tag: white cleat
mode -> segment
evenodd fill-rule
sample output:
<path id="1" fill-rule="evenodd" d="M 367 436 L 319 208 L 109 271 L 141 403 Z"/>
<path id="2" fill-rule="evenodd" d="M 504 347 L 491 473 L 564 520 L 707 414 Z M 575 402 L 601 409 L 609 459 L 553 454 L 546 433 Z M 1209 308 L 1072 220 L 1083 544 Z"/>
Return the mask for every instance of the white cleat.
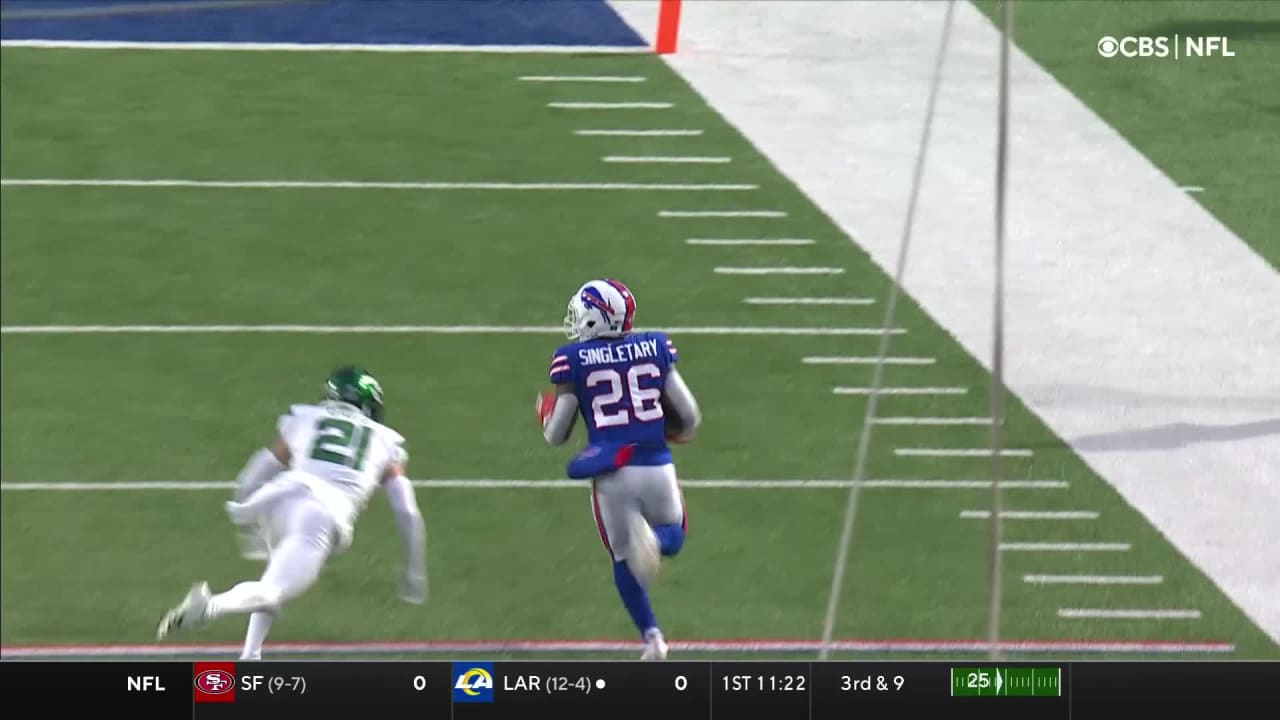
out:
<path id="1" fill-rule="evenodd" d="M 668 654 L 668 646 L 660 630 L 653 628 L 645 632 L 645 649 L 642 654 L 640 659 L 643 661 L 666 661 Z"/>
<path id="2" fill-rule="evenodd" d="M 176 631 L 193 629 L 203 625 L 211 594 L 208 582 L 201 582 L 193 585 L 191 589 L 183 601 L 165 614 L 157 629 L 157 639 L 162 640 L 170 634 Z"/>
<path id="3" fill-rule="evenodd" d="M 637 512 L 632 518 L 630 529 L 630 556 L 628 560 L 628 567 L 641 585 L 648 588 L 657 577 L 661 563 L 661 556 L 658 538 L 649 523 Z"/>

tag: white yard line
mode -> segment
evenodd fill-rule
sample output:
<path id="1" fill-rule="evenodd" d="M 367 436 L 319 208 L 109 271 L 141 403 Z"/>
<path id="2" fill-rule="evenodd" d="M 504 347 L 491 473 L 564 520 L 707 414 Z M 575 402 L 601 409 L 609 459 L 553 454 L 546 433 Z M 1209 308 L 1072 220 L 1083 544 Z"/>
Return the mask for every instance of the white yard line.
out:
<path id="1" fill-rule="evenodd" d="M 805 246 L 815 244 L 815 240 L 806 238 L 780 238 L 772 239 L 760 238 L 756 239 L 748 238 L 690 238 L 686 240 L 686 244 L 694 246 Z"/>
<path id="2" fill-rule="evenodd" d="M 69 334 L 163 334 L 273 333 L 288 334 L 557 334 L 562 334 L 563 328 L 550 326 L 449 325 L 408 325 L 398 326 L 360 325 L 291 325 L 12 325 L 0 326 L 0 334 L 33 334 L 46 335 Z M 880 335 L 881 328 L 859 327 L 731 327 L 695 326 L 664 328 L 665 332 L 680 335 L 806 336 L 849 335 Z M 906 333 L 905 329 L 894 329 L 895 334 Z"/>
<path id="3" fill-rule="evenodd" d="M 1099 518 L 1099 513 L 1092 511 L 1002 511 L 1000 517 L 1005 519 L 1024 520 L 1092 520 Z M 960 518 L 969 519 L 989 519 L 991 515 L 991 510 L 964 510 L 959 513 Z"/>
<path id="4" fill-rule="evenodd" d="M 889 365 L 930 365 L 936 363 L 936 359 L 927 357 L 888 357 L 882 358 L 871 356 L 844 356 L 838 357 L 815 356 L 803 358 L 802 363 L 807 364 L 840 364 L 873 365 L 879 362 Z"/>
<path id="5" fill-rule="evenodd" d="M 342 656 L 446 654 L 455 656 L 468 654 L 489 655 L 569 652 L 576 653 L 614 653 L 635 651 L 638 644 L 635 640 L 508 640 L 429 640 L 425 641 L 281 642 L 271 644 L 272 652 L 284 656 L 304 657 L 318 655 Z M 240 645 L 227 643 L 185 644 L 34 645 L 8 645 L 0 647 L 0 656 L 6 659 L 180 657 L 226 657 L 240 651 Z M 1003 641 L 997 646 L 1006 652 L 1059 654 L 1070 653 L 1134 653 L 1138 654 L 1233 653 L 1236 646 L 1227 642 L 1051 640 L 1047 641 Z M 839 652 L 908 653 L 987 653 L 992 645 L 984 640 L 928 640 L 924 639 L 862 640 L 847 639 L 833 641 L 831 648 Z M 671 641 L 670 650 L 691 653 L 712 652 L 747 653 L 810 653 L 821 648 L 818 640 L 744 639 Z"/>
<path id="6" fill-rule="evenodd" d="M 748 297 L 743 300 L 744 304 L 759 305 L 871 305 L 876 302 L 874 298 L 852 297 Z"/>
<path id="7" fill-rule="evenodd" d="M 210 42 L 164 42 L 57 40 L 2 40 L 0 47 L 52 49 L 113 50 L 257 51 L 280 52 L 364 52 L 387 53 L 420 53 L 577 54 L 652 54 L 652 48 L 647 46 L 547 45 L 499 45 L 415 44 L 312 43 Z"/>
<path id="8" fill-rule="evenodd" d="M 574 135 L 587 136 L 612 136 L 655 137 L 696 136 L 702 135 L 705 131 L 698 129 L 579 129 L 574 131 Z"/>
<path id="9" fill-rule="evenodd" d="M 1000 544 L 1000 549 L 1004 551 L 1055 552 L 1128 552 L 1132 546 L 1128 543 L 1107 543 L 1103 542 L 1095 543 L 1045 542 L 1007 542 Z M 1002 487 L 1008 487 L 1007 483 L 1001 482 Z"/>
<path id="10" fill-rule="evenodd" d="M 787 212 L 779 211 L 740 211 L 736 210 L 720 211 L 686 211 L 662 210 L 658 212 L 658 216 L 664 218 L 782 218 L 787 216 Z"/>
<path id="11" fill-rule="evenodd" d="M 975 448 L 896 448 L 893 453 L 898 456 L 911 457 L 990 457 L 994 454 L 991 449 Z M 1033 455 L 1033 451 L 1029 449 L 1004 449 L 1000 452 L 1002 457 L 1029 457 Z"/>
<path id="12" fill-rule="evenodd" d="M 1178 188 L 1189 193 L 1196 193 L 1203 192 L 1206 188 L 1199 186 L 1183 186 Z"/>
<path id="13" fill-rule="evenodd" d="M 1136 609 L 1098 609 L 1064 608 L 1058 610 L 1058 616 L 1062 618 L 1083 619 L 1201 619 L 1201 611 L 1192 609 L 1184 610 Z"/>
<path id="14" fill-rule="evenodd" d="M 0 482 L 0 491 L 49 492 L 201 491 L 234 489 L 236 483 L 224 481 L 119 481 L 85 482 Z M 498 479 L 432 479 L 412 481 L 415 487 L 487 490 L 510 489 L 552 490 L 557 489 L 587 489 L 590 484 L 583 481 L 558 479 L 538 480 Z M 698 489 L 837 489 L 852 487 L 850 480 L 809 480 L 787 479 L 762 480 L 726 479 L 680 480 L 681 488 Z M 862 487 L 872 489 L 980 489 L 990 487 L 991 482 L 986 480 L 884 479 L 864 481 Z M 1004 481 L 1001 486 L 1028 489 L 1065 489 L 1069 485 L 1063 481 L 1041 480 Z"/>
<path id="15" fill-rule="evenodd" d="M 770 275 L 774 274 L 785 275 L 827 275 L 842 274 L 846 271 L 842 268 L 828 267 L 800 267 L 785 266 L 781 267 L 717 267 L 713 269 L 716 274 L 743 275 Z"/>
<path id="16" fill-rule="evenodd" d="M 641 76 L 521 76 L 518 80 L 529 82 L 573 82 L 596 83 L 632 83 L 645 82 L 648 78 Z"/>
<path id="17" fill-rule="evenodd" d="M 883 395 L 963 395 L 969 391 L 966 387 L 953 386 L 945 387 L 912 387 L 903 386 L 899 387 L 880 387 L 876 392 Z M 860 387 L 838 386 L 833 388 L 832 393 L 840 395 L 870 395 L 874 389 L 870 387 Z"/>
<path id="18" fill-rule="evenodd" d="M 1040 575 L 1030 574 L 1023 577 L 1024 582 L 1030 584 L 1071 584 L 1094 585 L 1144 585 L 1159 584 L 1163 582 L 1163 576 L 1099 575 Z"/>
<path id="19" fill-rule="evenodd" d="M 621 102 L 561 101 L 548 102 L 546 107 L 562 109 L 593 110 L 632 109 L 668 109 L 674 107 L 674 103 L 666 102 L 647 102 L 637 101 Z"/>
<path id="20" fill-rule="evenodd" d="M 873 418 L 872 423 L 879 425 L 900 425 L 913 426 L 917 425 L 928 426 L 988 426 L 992 424 L 992 419 L 988 417 L 883 417 Z"/>
<path id="21" fill-rule="evenodd" d="M 603 156 L 602 161 L 608 163 L 651 164 L 727 164 L 732 162 L 732 158 L 724 156 Z"/>
<path id="22" fill-rule="evenodd" d="M 745 191 L 758 189 L 758 185 L 742 184 L 618 183 L 614 182 L 511 182 L 347 181 L 247 180 L 141 179 L 106 178 L 0 178 L 0 187 L 94 187 L 248 189 L 361 189 L 384 190 L 490 190 L 517 191 L 540 190 L 631 190 L 694 191 Z"/>

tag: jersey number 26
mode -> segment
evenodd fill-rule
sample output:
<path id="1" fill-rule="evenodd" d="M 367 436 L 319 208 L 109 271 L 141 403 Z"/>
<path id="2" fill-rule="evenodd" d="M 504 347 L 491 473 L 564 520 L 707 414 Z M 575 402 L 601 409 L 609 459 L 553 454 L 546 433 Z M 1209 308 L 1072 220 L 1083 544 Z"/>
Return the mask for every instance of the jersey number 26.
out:
<path id="1" fill-rule="evenodd" d="M 624 380 L 623 374 L 613 368 L 592 371 L 585 379 L 586 388 L 591 389 L 600 386 L 607 386 L 607 391 L 593 398 L 592 405 L 594 423 L 597 428 L 605 428 L 630 424 L 632 418 L 640 422 L 650 422 L 663 418 L 663 411 L 660 403 L 661 389 L 640 387 L 640 378 L 661 379 L 661 369 L 650 362 L 629 367 Z M 623 407 L 624 396 L 629 400 L 631 408 Z"/>

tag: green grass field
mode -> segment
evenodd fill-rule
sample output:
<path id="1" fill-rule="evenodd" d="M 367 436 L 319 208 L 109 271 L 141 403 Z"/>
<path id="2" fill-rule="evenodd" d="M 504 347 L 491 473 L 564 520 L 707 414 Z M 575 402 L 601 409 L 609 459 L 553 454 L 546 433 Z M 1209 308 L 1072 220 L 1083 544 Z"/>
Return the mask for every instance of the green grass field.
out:
<path id="1" fill-rule="evenodd" d="M 353 361 L 374 369 L 388 391 L 388 422 L 408 436 L 414 476 L 429 527 L 432 600 L 417 608 L 394 599 L 399 544 L 389 513 L 377 500 L 357 530 L 356 543 L 275 626 L 270 642 L 323 643 L 632 640 L 592 521 L 586 487 L 464 481 L 560 479 L 569 450 L 544 447 L 532 413 L 568 295 L 587 278 L 617 276 L 637 293 L 641 326 L 669 328 L 707 416 L 699 441 L 676 452 L 690 513 L 690 539 L 653 594 L 660 621 L 673 641 L 723 641 L 724 656 L 749 654 L 747 640 L 817 640 L 848 488 L 801 484 L 849 479 L 866 397 L 833 393 L 833 387 L 869 385 L 869 364 L 805 363 L 805 358 L 875 356 L 888 280 L 855 245 L 659 60 L 649 56 L 394 55 L 6 50 L 1 54 L 3 178 L 717 184 L 747 189 L 446 189 L 4 186 L 0 217 L 3 319 L 1 640 L 5 646 L 145 646 L 160 614 L 198 577 L 220 589 L 259 570 L 238 556 L 221 504 L 229 489 L 181 489 L 181 483 L 229 482 L 289 404 L 314 399 L 330 366 Z M 1009 409 L 1006 474 L 1024 484 L 1005 491 L 1009 510 L 1067 515 L 1006 520 L 1002 636 L 1065 657 L 1111 649 L 1280 658 L 1280 651 L 1213 584 L 1016 401 Z M 914 456 L 912 450 L 983 448 L 990 434 L 983 425 L 877 424 L 863 496 L 836 636 L 868 643 L 853 655 L 964 653 L 944 643 L 985 637 L 988 524 L 972 512 L 988 507 L 990 458 Z M 889 387 L 955 389 L 949 394 L 884 395 L 880 417 L 985 417 L 989 377 L 947 334 L 906 298 L 898 311 L 891 355 L 920 360 L 888 366 Z M 1199 618 L 1152 621 L 1063 617 L 1062 609 L 1117 608 L 1197 609 Z M 519 82 L 520 75 L 641 75 L 646 83 L 579 85 Z M 733 163 L 661 165 L 602 162 L 607 155 L 723 156 Z M 688 238 L 812 238 L 808 246 L 687 245 Z M 699 136 L 625 137 L 576 134 L 579 129 L 701 129 Z M 1135 576 L 1132 584 L 1040 584 L 1028 575 Z M 868 305 L 753 304 L 745 298 L 867 297 Z M 665 109 L 581 110 L 547 106 L 581 101 L 675 103 Z M 785 217 L 693 218 L 661 216 L 661 211 L 770 210 Z M 244 624 L 227 620 L 189 639 L 194 643 L 237 643 Z M 367 327 L 327 333 L 200 328 L 281 324 Z M 164 489 L 65 490 L 50 483 L 165 482 Z M 733 274 L 720 268 L 829 267 L 825 274 Z M 190 326 L 182 332 L 84 332 L 93 326 Z M 1060 544 L 1104 544 L 1111 549 L 1057 550 Z"/>

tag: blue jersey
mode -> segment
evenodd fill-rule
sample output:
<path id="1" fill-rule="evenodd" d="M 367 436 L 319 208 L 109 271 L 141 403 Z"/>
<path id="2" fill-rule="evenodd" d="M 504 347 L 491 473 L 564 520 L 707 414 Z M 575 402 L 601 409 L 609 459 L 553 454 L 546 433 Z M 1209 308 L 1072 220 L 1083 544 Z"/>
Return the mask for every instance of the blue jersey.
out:
<path id="1" fill-rule="evenodd" d="M 665 333 L 657 332 L 630 333 L 621 338 L 602 338 L 563 345 L 554 353 L 550 369 L 550 382 L 557 385 L 572 384 L 587 428 L 589 443 L 636 445 L 630 465 L 663 465 L 673 461 L 665 437 L 665 422 L 661 396 L 668 374 L 679 359 L 675 346 Z"/>

